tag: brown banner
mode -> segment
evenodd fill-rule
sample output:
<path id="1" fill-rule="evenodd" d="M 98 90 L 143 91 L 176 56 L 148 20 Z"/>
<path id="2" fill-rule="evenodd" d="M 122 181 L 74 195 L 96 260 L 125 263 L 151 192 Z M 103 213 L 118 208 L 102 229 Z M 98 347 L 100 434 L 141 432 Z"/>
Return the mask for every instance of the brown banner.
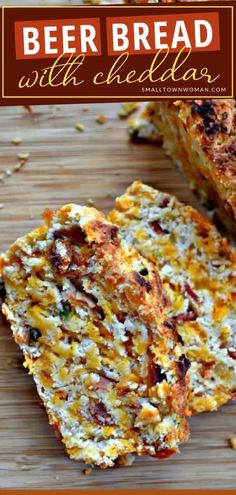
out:
<path id="1" fill-rule="evenodd" d="M 236 2 L 220 2 L 154 5 L 138 6 L 110 5 L 91 8 L 86 6 L 70 7 L 1 7 L 2 72 L 0 105 L 105 101 L 148 100 L 178 98 L 233 98 L 235 93 L 233 40 Z"/>

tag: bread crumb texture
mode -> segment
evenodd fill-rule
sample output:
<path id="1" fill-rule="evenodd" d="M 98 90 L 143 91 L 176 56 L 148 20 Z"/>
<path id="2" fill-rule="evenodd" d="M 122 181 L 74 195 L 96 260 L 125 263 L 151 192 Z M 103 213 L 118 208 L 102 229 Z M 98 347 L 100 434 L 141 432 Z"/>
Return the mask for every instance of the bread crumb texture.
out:
<path id="1" fill-rule="evenodd" d="M 104 215 L 93 208 L 67 204 L 56 213 L 47 210 L 44 214 L 44 225 L 24 237 L 18 239 L 0 259 L 2 311 L 10 322 L 15 340 L 24 353 L 26 367 L 33 376 L 40 396 L 46 408 L 50 420 L 71 458 L 104 468 L 112 466 L 117 462 L 126 464 L 131 462 L 130 454 L 149 455 L 159 458 L 168 457 L 178 451 L 178 444 L 188 438 L 188 427 L 186 421 L 186 388 L 185 384 L 186 360 L 173 329 L 165 324 L 168 303 L 156 269 L 135 250 L 122 245 L 117 227 L 105 219 Z"/>
<path id="2" fill-rule="evenodd" d="M 139 182 L 134 182 L 124 195 L 117 199 L 113 210 L 107 218 L 119 226 L 124 245 L 131 244 L 145 257 L 159 267 L 159 272 L 163 286 L 171 303 L 168 314 L 169 324 L 178 334 L 184 353 L 191 362 L 189 374 L 191 390 L 189 400 L 190 407 L 193 412 L 200 412 L 214 410 L 235 396 L 236 388 L 236 335 L 235 331 L 236 321 L 236 251 L 225 238 L 221 237 L 216 228 L 197 211 L 191 207 L 183 204 L 174 197 L 156 190 Z"/>

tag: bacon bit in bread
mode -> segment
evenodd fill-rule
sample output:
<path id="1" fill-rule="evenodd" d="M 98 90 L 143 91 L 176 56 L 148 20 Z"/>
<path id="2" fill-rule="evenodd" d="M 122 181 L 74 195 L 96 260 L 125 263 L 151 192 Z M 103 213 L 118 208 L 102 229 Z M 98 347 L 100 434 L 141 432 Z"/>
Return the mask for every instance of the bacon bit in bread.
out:
<path id="1" fill-rule="evenodd" d="M 229 357 L 230 357 L 235 360 L 236 360 L 236 351 L 230 350 L 229 348 L 228 353 Z"/>
<path id="2" fill-rule="evenodd" d="M 116 245 L 119 243 L 118 234 L 118 230 L 119 230 L 117 226 L 113 225 L 106 224 L 106 225 L 99 221 L 94 221 L 91 225 L 91 232 L 92 230 L 95 236 L 96 233 L 96 242 L 103 244 L 101 243 L 111 242 Z"/>
<path id="3" fill-rule="evenodd" d="M 164 234 L 169 234 L 169 231 L 167 229 L 163 229 L 157 221 L 153 221 L 152 223 L 151 221 L 151 225 L 156 234 L 161 234 L 166 233 Z"/>
<path id="4" fill-rule="evenodd" d="M 100 375 L 99 381 L 92 384 L 88 387 L 90 391 L 91 390 L 106 390 L 110 387 L 112 387 L 113 381 L 105 377 L 101 376 Z"/>
<path id="5" fill-rule="evenodd" d="M 152 287 L 149 281 L 145 279 L 146 278 L 142 276 L 138 273 L 134 272 L 134 278 L 137 283 L 140 287 L 145 288 L 147 291 L 148 293 L 152 288 Z"/>
<path id="6" fill-rule="evenodd" d="M 82 230 L 78 225 L 68 228 L 70 229 L 66 228 L 55 231 L 53 236 L 55 240 L 60 239 L 68 239 L 72 244 L 79 245 L 84 244 L 85 240 L 85 235 Z"/>
<path id="7" fill-rule="evenodd" d="M 185 290 L 186 292 L 191 298 L 192 299 L 196 302 L 198 303 L 199 302 L 199 298 L 198 297 L 194 292 L 188 283 L 186 283 L 185 286 Z"/>
<path id="8" fill-rule="evenodd" d="M 176 330 L 176 322 L 173 318 L 168 320 L 167 319 L 164 323 L 164 326 L 174 331 Z"/>
<path id="9" fill-rule="evenodd" d="M 125 348 L 128 355 L 132 355 L 133 336 L 131 332 L 130 331 L 126 329 L 125 331 L 125 335 L 127 339 L 124 342 Z"/>
<path id="10" fill-rule="evenodd" d="M 55 243 L 52 246 L 49 254 L 50 260 L 55 270 L 60 274 L 66 273 L 69 269 L 72 259 L 73 254 L 72 252 L 72 248 L 70 244 L 67 240 L 63 239 L 56 239 Z"/>
<path id="11" fill-rule="evenodd" d="M 151 385 L 155 385 L 157 383 L 161 383 L 162 381 L 166 380 L 166 376 L 165 372 L 162 372 L 161 367 L 159 364 L 151 363 L 149 367 L 149 376 Z"/>
<path id="12" fill-rule="evenodd" d="M 168 320 L 164 322 L 164 327 L 165 327 L 172 330 L 172 331 L 176 337 L 177 341 L 183 345 L 184 345 L 184 343 L 183 339 L 179 333 L 178 333 L 176 328 L 177 326 L 176 318 L 175 320 L 174 317 L 173 317 Z"/>
<path id="13" fill-rule="evenodd" d="M 190 367 L 190 362 L 186 357 L 184 354 L 181 357 L 180 355 L 179 361 L 177 364 L 178 370 L 178 374 L 180 378 L 180 379 L 184 379 L 186 374 Z"/>
<path id="14" fill-rule="evenodd" d="M 171 198 L 167 197 L 163 199 L 159 206 L 162 208 L 166 208 L 169 204 L 170 203 L 170 199 Z"/>
<path id="15" fill-rule="evenodd" d="M 189 321 L 193 321 L 197 319 L 197 314 L 192 310 L 191 310 L 187 312 L 179 315 L 176 318 L 175 316 L 175 320 L 177 323 L 181 323 Z"/>
<path id="16" fill-rule="evenodd" d="M 210 373 L 211 373 L 212 369 L 215 365 L 215 361 L 209 361 L 211 362 L 206 362 L 202 363 L 201 372 L 200 370 L 201 375 L 203 378 L 207 378 Z"/>
<path id="17" fill-rule="evenodd" d="M 110 424 L 110 417 L 107 411 L 105 406 L 102 401 L 99 401 L 95 402 L 90 405 L 90 413 L 94 420 L 97 424 L 102 425 Z"/>

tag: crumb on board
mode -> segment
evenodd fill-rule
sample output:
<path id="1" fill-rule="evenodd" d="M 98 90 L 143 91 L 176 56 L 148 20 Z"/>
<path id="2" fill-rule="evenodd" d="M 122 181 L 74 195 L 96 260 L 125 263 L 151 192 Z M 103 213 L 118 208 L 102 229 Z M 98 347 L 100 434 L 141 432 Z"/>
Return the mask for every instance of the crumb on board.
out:
<path id="1" fill-rule="evenodd" d="M 85 105 L 86 106 L 83 106 L 82 110 L 83 112 L 87 112 L 89 110 L 89 106 Z"/>
<path id="2" fill-rule="evenodd" d="M 139 105 L 138 102 L 124 102 L 122 103 L 121 104 L 120 109 L 118 113 L 119 117 L 124 118 L 125 118 L 132 114 L 137 109 Z"/>
<path id="3" fill-rule="evenodd" d="M 29 471 L 30 470 L 30 466 L 29 466 L 25 464 L 23 465 L 19 468 L 23 471 Z"/>
<path id="4" fill-rule="evenodd" d="M 33 111 L 30 105 L 24 105 L 24 107 L 29 113 L 33 113 Z"/>
<path id="5" fill-rule="evenodd" d="M 4 179 L 3 175 L 0 175 L 0 183 L 4 183 Z"/>
<path id="6" fill-rule="evenodd" d="M 87 201 L 87 205 L 90 206 L 95 206 L 95 201 L 93 199 L 89 198 Z"/>
<path id="7" fill-rule="evenodd" d="M 229 443 L 230 447 L 234 450 L 236 450 L 236 436 L 233 437 L 232 436 L 229 440 Z"/>
<path id="8" fill-rule="evenodd" d="M 20 169 L 21 171 L 22 166 L 23 168 L 26 163 L 25 159 L 24 161 L 23 159 L 22 161 L 18 163 L 13 167 L 13 171 L 15 172 L 19 172 Z"/>
<path id="9" fill-rule="evenodd" d="M 18 158 L 20 159 L 19 163 L 18 163 L 13 167 L 13 171 L 16 172 L 20 171 L 24 166 L 28 160 L 30 155 L 29 153 L 26 153 L 22 154 L 18 154 Z"/>
<path id="10" fill-rule="evenodd" d="M 20 153 L 17 155 L 19 159 L 23 161 L 27 161 L 29 158 L 30 154 L 28 153 Z"/>
<path id="11" fill-rule="evenodd" d="M 16 136 L 11 139 L 11 143 L 15 145 L 18 145 L 22 143 L 22 139 L 19 137 Z"/>
<path id="12" fill-rule="evenodd" d="M 10 358 L 8 358 L 7 361 L 7 365 L 12 365 L 13 364 L 13 360 Z"/>
<path id="13" fill-rule="evenodd" d="M 5 171 L 5 175 L 8 177 L 9 177 L 13 174 L 12 173 L 10 169 L 6 169 Z"/>
<path id="14" fill-rule="evenodd" d="M 24 164 L 27 162 L 23 161 L 18 163 L 13 167 L 13 171 L 15 172 L 18 172 L 24 165 Z"/>
<path id="15" fill-rule="evenodd" d="M 84 468 L 82 472 L 85 476 L 88 476 L 92 474 L 92 468 L 90 467 L 86 467 L 88 468 Z"/>
<path id="16" fill-rule="evenodd" d="M 86 129 L 85 128 L 84 124 L 83 124 L 79 122 L 75 124 L 76 131 L 77 130 L 81 132 L 82 132 Z"/>
<path id="17" fill-rule="evenodd" d="M 120 458 L 118 460 L 118 465 L 125 466 L 131 466 L 133 463 L 135 459 L 135 455 L 131 454 L 125 454 L 127 455 L 120 456 Z"/>
<path id="18" fill-rule="evenodd" d="M 106 116 L 103 114 L 99 114 L 101 115 L 97 115 L 96 120 L 99 124 L 104 124 L 106 121 Z"/>
<path id="19" fill-rule="evenodd" d="M 5 205 L 4 203 L 0 203 L 0 209 L 3 209 Z"/>

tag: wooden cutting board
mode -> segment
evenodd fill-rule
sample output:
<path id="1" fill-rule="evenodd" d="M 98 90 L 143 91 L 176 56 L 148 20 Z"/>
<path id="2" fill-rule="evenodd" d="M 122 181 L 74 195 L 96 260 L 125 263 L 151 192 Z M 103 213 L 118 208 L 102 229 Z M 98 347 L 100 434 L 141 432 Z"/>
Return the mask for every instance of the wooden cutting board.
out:
<path id="1" fill-rule="evenodd" d="M 21 107 L 0 109 L 0 178 L 3 177 L 4 183 L 0 182 L 0 203 L 4 205 L 0 210 L 0 251 L 6 249 L 17 236 L 24 234 L 39 224 L 41 211 L 46 207 L 56 208 L 68 202 L 78 202 L 85 205 L 92 198 L 98 208 L 108 212 L 117 196 L 136 178 L 175 195 L 198 208 L 197 203 L 180 174 L 173 167 L 159 146 L 129 143 L 126 130 L 127 122 L 117 118 L 119 104 L 89 105 L 88 110 L 78 105 L 34 107 L 32 113 Z M 236 434 L 236 405 L 230 404 L 222 408 L 220 412 L 199 415 L 191 419 L 191 440 L 181 448 L 181 454 L 167 461 L 157 461 L 149 458 L 137 460 L 132 467 L 106 470 L 95 469 L 89 477 L 82 473 L 84 466 L 69 459 L 48 423 L 46 414 L 40 407 L 32 379 L 22 367 L 22 356 L 12 339 L 8 326 L 3 320 L 0 324 L 0 488 L 81 488 L 182 489 L 212 489 L 217 488 L 236 489 L 236 453 L 228 445 L 228 439 Z M 66 0 L 35 1 L 6 0 L 4 5 L 65 4 Z M 19 173 L 13 170 L 18 161 L 17 153 L 30 153 L 29 159 Z M 98 114 L 105 114 L 106 122 L 103 126 L 95 121 Z M 22 143 L 17 146 L 10 142 L 15 137 L 22 137 Z M 75 123 L 85 124 L 84 133 L 75 129 Z M 77 0 L 68 0 L 68 4 L 79 4 Z"/>

